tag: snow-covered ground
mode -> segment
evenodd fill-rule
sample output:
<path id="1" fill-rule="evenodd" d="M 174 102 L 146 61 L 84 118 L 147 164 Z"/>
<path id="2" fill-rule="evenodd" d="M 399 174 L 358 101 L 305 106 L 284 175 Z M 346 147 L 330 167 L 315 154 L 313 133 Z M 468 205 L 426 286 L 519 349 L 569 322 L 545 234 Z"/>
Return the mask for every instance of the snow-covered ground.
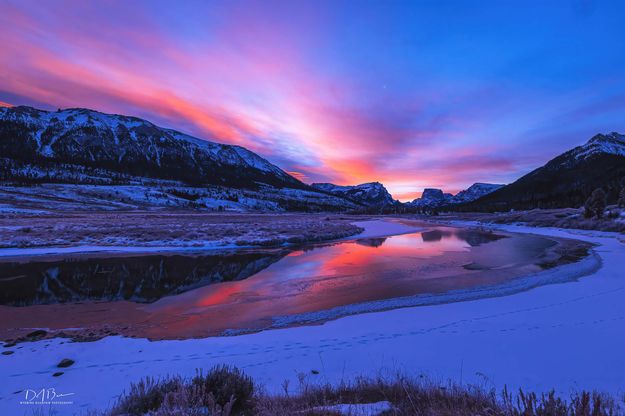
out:
<path id="1" fill-rule="evenodd" d="M 37 256 L 51 254 L 101 253 L 149 253 L 158 252 L 218 250 L 253 247 L 253 245 L 237 244 L 226 244 L 219 240 L 201 243 L 185 244 L 175 241 L 163 241 L 163 245 L 122 245 L 118 246 L 110 245 L 78 245 L 66 247 L 51 246 L 47 247 L 26 248 L 20 247 L 0 248 L 0 257 L 31 256 Z M 338 240 L 351 240 L 355 238 L 375 238 L 417 232 L 421 228 L 400 223 L 379 220 L 359 221 L 352 224 L 365 229 L 362 233 L 341 238 Z M 13 231 L 22 227 L 16 226 L 8 226 L 3 228 Z"/>
<path id="2" fill-rule="evenodd" d="M 296 210 L 307 210 L 318 211 L 355 209 L 362 207 L 347 200 L 328 194 L 309 190 L 286 188 L 277 188 L 262 184 L 257 190 L 239 189 L 208 185 L 199 187 L 192 187 L 179 182 L 144 178 L 130 179 L 131 184 L 123 185 L 60 184 L 47 183 L 30 186 L 8 186 L 0 185 L 0 214 L 52 215 L 57 211 L 109 211 L 181 209 L 185 210 L 243 212 L 282 212 Z"/>
<path id="3" fill-rule="evenodd" d="M 0 248 L 0 258 L 5 257 L 28 256 L 37 256 L 53 254 L 56 255 L 77 254 L 94 253 L 139 253 L 144 254 L 148 253 L 163 252 L 196 251 L 221 250 L 239 248 L 248 248 L 253 246 L 247 245 L 224 244 L 219 242 L 216 242 L 211 244 L 188 246 L 165 245 L 159 246 L 140 246 L 142 245 L 126 246 L 80 245 L 69 247 L 51 247 L 29 248 Z"/>
<path id="4" fill-rule="evenodd" d="M 62 415 L 83 412 L 89 408 L 102 408 L 111 404 L 124 387 L 146 375 L 161 376 L 169 374 L 193 375 L 196 369 L 224 363 L 237 365 L 271 390 L 279 391 L 287 378 L 296 389 L 299 374 L 304 374 L 309 381 L 334 382 L 360 375 L 374 375 L 399 371 L 417 376 L 423 374 L 442 381 L 450 379 L 464 383 L 478 383 L 487 387 L 516 389 L 547 390 L 553 388 L 565 395 L 573 389 L 596 389 L 611 393 L 622 393 L 625 388 L 625 289 L 625 243 L 621 234 L 525 227 L 508 225 L 496 227 L 505 230 L 579 239 L 597 244 L 596 252 L 603 264 L 598 271 L 577 281 L 543 286 L 508 296 L 355 315 L 317 325 L 273 330 L 247 335 L 189 340 L 152 342 L 142 339 L 109 337 L 96 342 L 74 343 L 58 339 L 22 344 L 12 348 L 14 354 L 0 357 L 0 414 L 18 415 L 31 413 L 34 406 L 20 405 L 26 390 L 54 388 L 57 394 L 75 393 L 62 399 L 74 403 L 53 407 Z M 72 358 L 77 363 L 64 370 L 55 367 L 62 358 Z M 65 372 L 59 378 L 51 375 L 59 370 Z"/>
<path id="5" fill-rule="evenodd" d="M 0 258 L 15 256 L 35 256 L 53 254 L 63 255 L 77 253 L 112 252 L 144 253 L 166 251 L 227 249 L 257 246 L 274 246 L 333 240 L 354 235 L 362 230 L 351 223 L 352 218 L 340 215 L 324 214 L 259 214 L 212 213 L 188 211 L 163 211 L 159 212 L 141 211 L 115 213 L 101 212 L 58 212 L 51 216 L 20 216 L 0 218 Z"/>

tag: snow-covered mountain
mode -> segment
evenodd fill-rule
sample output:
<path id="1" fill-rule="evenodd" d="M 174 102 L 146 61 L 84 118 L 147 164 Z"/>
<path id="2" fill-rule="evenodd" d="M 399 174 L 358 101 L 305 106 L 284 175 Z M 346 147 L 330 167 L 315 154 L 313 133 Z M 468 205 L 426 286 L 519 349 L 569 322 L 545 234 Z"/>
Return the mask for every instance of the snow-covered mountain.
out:
<path id="1" fill-rule="evenodd" d="M 423 192 L 421 197 L 416 199 L 406 204 L 413 207 L 423 208 L 428 207 L 428 208 L 441 206 L 449 204 L 454 195 L 448 193 L 444 193 L 441 189 L 431 188 L 425 188 Z"/>
<path id="2" fill-rule="evenodd" d="M 319 190 L 344 198 L 348 199 L 360 204 L 370 207 L 380 207 L 398 204 L 384 186 L 378 182 L 373 182 L 352 186 L 341 186 L 330 183 L 313 183 L 312 187 Z"/>
<path id="3" fill-rule="evenodd" d="M 602 187 L 607 193 L 609 202 L 615 201 L 625 179 L 625 135 L 614 132 L 609 134 L 597 134 L 584 144 L 576 147 L 554 158 L 541 167 L 531 172 L 508 185 L 467 205 L 465 209 L 476 210 L 498 210 L 571 207 L 580 207 L 595 188 Z"/>
<path id="4" fill-rule="evenodd" d="M 465 190 L 459 192 L 455 195 L 448 193 L 444 193 L 442 190 L 434 188 L 428 188 L 424 189 L 422 196 L 416 199 L 411 202 L 407 203 L 408 206 L 420 208 L 432 208 L 459 204 L 469 202 L 495 191 L 505 185 L 482 183 L 475 183 Z"/>
<path id="5" fill-rule="evenodd" d="M 457 204 L 473 201 L 483 196 L 493 192 L 501 188 L 506 185 L 499 184 L 479 183 L 479 182 L 472 185 L 465 190 L 458 192 L 451 200 L 452 203 Z"/>
<path id="6" fill-rule="evenodd" d="M 608 134 L 598 134 L 592 137 L 588 142 L 569 151 L 559 156 L 555 159 L 548 163 L 556 162 L 560 166 L 574 166 L 588 159 L 606 154 L 620 156 L 625 156 L 625 136 L 616 132 Z"/>
<path id="7" fill-rule="evenodd" d="M 52 112 L 22 106 L 9 108 L 0 108 L 0 155 L 4 158 L 10 158 L 39 168 L 42 174 L 56 164 L 75 165 L 101 175 L 106 171 L 127 175 L 177 180 L 196 184 L 203 183 L 235 187 L 254 187 L 257 182 L 273 185 L 304 188 L 303 184 L 263 158 L 239 146 L 226 145 L 198 139 L 173 130 L 162 128 L 139 118 L 101 113 L 86 109 L 69 109 Z M 37 175 L 36 168 L 30 174 Z"/>
<path id="8" fill-rule="evenodd" d="M 64 184 L 63 192 L 75 199 L 87 194 L 100 203 L 108 198 L 121 207 L 171 207 L 193 205 L 192 207 L 275 210 L 344 210 L 357 208 L 361 205 L 339 196 L 321 192 L 301 182 L 260 156 L 240 146 L 228 145 L 203 140 L 169 129 L 159 127 L 147 121 L 134 117 L 102 113 L 80 108 L 55 111 L 45 111 L 23 106 L 0 108 L 0 182 L 13 186 L 39 184 Z M 133 192 L 114 192 L 101 186 L 130 186 Z M 79 204 L 88 206 L 89 200 L 74 200 Z M 83 186 L 82 190 L 70 189 L 69 186 Z M 30 194 L 26 188 L 22 194 Z"/>

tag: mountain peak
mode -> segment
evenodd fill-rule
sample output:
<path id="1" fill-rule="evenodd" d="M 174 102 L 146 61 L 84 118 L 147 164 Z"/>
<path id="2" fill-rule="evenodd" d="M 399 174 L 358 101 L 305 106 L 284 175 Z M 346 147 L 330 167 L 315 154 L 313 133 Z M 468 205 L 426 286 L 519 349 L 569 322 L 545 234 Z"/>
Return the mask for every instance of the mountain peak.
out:
<path id="1" fill-rule="evenodd" d="M 576 159 L 584 159 L 598 153 L 614 154 L 615 155 L 625 156 L 625 136 L 616 132 L 614 132 L 607 134 L 598 134 L 592 137 L 587 143 L 572 150 L 573 154 Z"/>
<path id="2" fill-rule="evenodd" d="M 465 190 L 458 192 L 453 198 L 453 203 L 463 203 L 472 201 L 480 198 L 485 195 L 489 194 L 503 187 L 503 184 L 494 184 L 477 182 L 475 183 Z"/>
<path id="3" fill-rule="evenodd" d="M 561 154 L 550 160 L 543 166 L 532 171 L 506 186 L 499 191 L 478 200 L 466 209 L 495 210 L 547 208 L 574 207 L 581 206 L 595 188 L 608 189 L 608 201 L 615 201 L 621 188 L 621 182 L 625 175 L 625 136 L 616 132 L 605 134 L 597 134 L 585 143 Z"/>
<path id="4" fill-rule="evenodd" d="M 416 199 L 409 203 L 409 205 L 417 207 L 425 207 L 429 208 L 441 206 L 458 204 L 472 201 L 495 191 L 504 186 L 499 184 L 482 183 L 478 182 L 473 184 L 468 188 L 459 192 L 455 195 L 448 193 L 444 193 L 441 189 L 431 188 L 425 188 L 421 197 Z"/>
<path id="5" fill-rule="evenodd" d="M 24 105 L 0 110 L 0 137 L 7 137 L 0 145 L 0 152 L 10 158 L 30 162 L 44 160 L 48 164 L 66 164 L 80 166 L 94 171 L 98 169 L 128 175 L 235 187 L 257 187 L 259 183 L 300 188 L 306 188 L 303 184 L 260 156 L 242 147 L 217 143 L 197 138 L 169 129 L 159 127 L 148 121 L 136 117 L 114 114 L 108 114 L 84 108 L 71 108 L 49 112 Z"/>
<path id="6" fill-rule="evenodd" d="M 367 206 L 377 206 L 394 205 L 396 202 L 391 195 L 380 182 L 370 182 L 352 186 L 342 186 L 329 183 L 313 183 L 311 186 L 315 188 L 338 196 L 347 198 Z"/>
<path id="7" fill-rule="evenodd" d="M 623 135 L 617 132 L 612 132 L 608 134 L 603 134 L 601 133 L 597 134 L 590 139 L 588 140 L 587 144 L 589 144 L 597 142 L 616 141 L 625 144 L 625 135 Z"/>
<path id="8" fill-rule="evenodd" d="M 445 194 L 441 189 L 433 188 L 425 188 L 422 195 L 422 198 L 427 199 L 433 199 L 437 200 L 440 199 L 440 200 L 444 199 L 446 195 L 452 196 L 450 195 L 452 194 Z"/>
<path id="9" fill-rule="evenodd" d="M 421 197 L 416 199 L 409 203 L 409 205 L 417 207 L 434 207 L 448 204 L 453 196 L 452 194 L 448 193 L 444 193 L 441 189 L 435 188 L 425 188 L 423 192 Z"/>

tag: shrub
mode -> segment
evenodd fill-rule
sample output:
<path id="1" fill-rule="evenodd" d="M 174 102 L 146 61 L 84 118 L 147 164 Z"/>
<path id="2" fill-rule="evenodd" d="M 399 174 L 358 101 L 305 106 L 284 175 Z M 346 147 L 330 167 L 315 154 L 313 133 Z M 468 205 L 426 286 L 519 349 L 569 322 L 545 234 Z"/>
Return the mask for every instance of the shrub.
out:
<path id="1" fill-rule="evenodd" d="M 282 394 L 268 394 L 262 391 L 258 391 L 250 378 L 234 367 L 220 366 L 211 369 L 205 376 L 200 373 L 190 382 L 179 377 L 161 381 L 148 378 L 132 387 L 129 393 L 123 396 L 114 410 L 106 414 L 110 416 L 130 415 L 169 416 L 220 416 L 243 415 L 278 416 L 305 415 L 339 415 L 332 407 L 341 404 L 363 404 L 387 401 L 391 409 L 384 413 L 400 416 L 611 416 L 624 413 L 623 402 L 612 397 L 593 392 L 574 392 L 569 398 L 561 398 L 553 392 L 537 394 L 520 390 L 513 394 L 505 388 L 500 396 L 495 390 L 473 385 L 434 382 L 422 376 L 415 378 L 405 377 L 399 374 L 386 378 L 358 378 L 352 382 L 341 382 L 337 384 L 319 384 L 307 382 L 305 373 L 300 374 L 299 393 L 289 394 L 287 381 Z"/>
<path id="2" fill-rule="evenodd" d="M 179 377 L 158 380 L 148 377 L 135 384 L 131 384 L 129 392 L 122 395 L 108 415 L 115 416 L 141 416 L 147 414 L 155 416 L 183 415 L 188 416 L 208 414 L 212 416 L 228 416 L 232 414 L 253 414 L 255 386 L 252 379 L 237 368 L 228 366 L 215 366 L 204 375 L 200 370 L 190 383 Z"/>
<path id="3" fill-rule="evenodd" d="M 149 412 L 154 411 L 160 408 L 167 393 L 175 391 L 180 389 L 182 382 L 180 378 L 164 380 L 159 380 L 149 377 L 139 382 L 131 384 L 130 391 L 122 395 L 109 415 L 114 416 L 122 415 L 137 416 L 141 416 Z"/>
<path id="4" fill-rule="evenodd" d="M 207 393 L 211 393 L 216 404 L 223 407 L 234 401 L 232 405 L 232 412 L 238 413 L 253 407 L 254 387 L 254 383 L 251 377 L 247 375 L 237 368 L 225 365 L 213 367 L 205 376 L 200 370 L 192 381 L 192 385 L 203 389 Z"/>
<path id="5" fill-rule="evenodd" d="M 402 416 L 473 416 L 477 415 L 502 416 L 610 416 L 622 413 L 622 407 L 611 398 L 597 393 L 581 392 L 572 394 L 568 401 L 556 395 L 554 391 L 545 394 L 527 393 L 521 390 L 516 393 L 511 393 L 505 388 L 500 397 L 494 390 L 488 390 L 483 387 L 450 383 L 439 384 L 422 378 L 418 379 L 398 376 L 390 378 L 359 379 L 351 383 L 343 382 L 337 385 L 309 385 L 304 382 L 298 395 L 262 396 L 258 398 L 258 414 L 265 416 L 282 416 L 299 414 L 310 415 L 334 415 L 328 407 L 341 403 L 373 403 L 383 401 L 389 401 L 393 409 L 383 414 Z"/>
<path id="6" fill-rule="evenodd" d="M 214 397 L 210 392 L 206 392 L 202 386 L 185 385 L 181 384 L 178 388 L 167 393 L 164 397 L 162 403 L 156 411 L 150 412 L 150 416 L 230 416 L 232 413 L 232 407 L 234 403 L 234 399 L 230 400 L 226 405 L 222 406 L 216 403 Z"/>
<path id="7" fill-rule="evenodd" d="M 591 195 L 587 200 L 584 206 L 585 210 L 584 215 L 588 218 L 595 216 L 598 218 L 602 218 L 607 204 L 607 198 L 605 192 L 600 188 L 598 188 L 593 191 Z"/>

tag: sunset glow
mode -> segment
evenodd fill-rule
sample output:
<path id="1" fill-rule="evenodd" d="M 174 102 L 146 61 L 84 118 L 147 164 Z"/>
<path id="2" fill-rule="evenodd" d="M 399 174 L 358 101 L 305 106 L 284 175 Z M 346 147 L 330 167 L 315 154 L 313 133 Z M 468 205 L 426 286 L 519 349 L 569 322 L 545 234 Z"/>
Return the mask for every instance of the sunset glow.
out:
<path id="1" fill-rule="evenodd" d="M 409 200 L 419 195 L 424 187 L 438 187 L 454 193 L 476 182 L 506 183 L 610 126 L 612 130 L 625 131 L 625 32 L 622 22 L 624 6 L 579 1 L 534 3 L 516 9 L 500 2 L 459 2 L 455 4 L 380 2 L 183 2 L 144 2 L 16 1 L 2 0 L 0 16 L 0 105 L 31 105 L 46 109 L 85 107 L 106 112 L 132 115 L 209 140 L 246 146 L 304 182 L 331 182 L 344 185 L 381 181 L 397 199 Z"/>

